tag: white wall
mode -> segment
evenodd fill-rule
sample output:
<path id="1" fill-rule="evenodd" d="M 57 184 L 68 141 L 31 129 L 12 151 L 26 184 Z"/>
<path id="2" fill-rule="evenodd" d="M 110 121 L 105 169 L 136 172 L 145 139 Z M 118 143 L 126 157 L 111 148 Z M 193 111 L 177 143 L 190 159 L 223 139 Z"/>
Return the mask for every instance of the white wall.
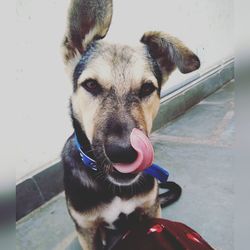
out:
<path id="1" fill-rule="evenodd" d="M 16 166 L 16 177 L 18 181 L 58 160 L 59 155 L 65 140 L 72 131 L 68 111 L 68 99 L 71 92 L 71 85 L 64 71 L 60 50 L 60 45 L 64 32 L 67 7 L 70 0 L 45 0 L 41 1 L 29 0 L 16 0 L 17 24 L 17 35 L 16 46 L 18 51 L 17 58 L 18 65 L 16 78 L 22 98 L 22 102 L 17 104 L 21 121 L 19 125 L 20 136 L 18 157 L 15 158 Z M 145 31 L 152 30 L 162 30 L 178 37 L 199 55 L 202 63 L 201 71 L 223 59 L 231 57 L 233 53 L 233 0 L 177 0 L 173 1 L 167 0 L 114 0 L 114 12 L 113 21 L 107 39 L 117 42 L 133 44 L 138 42 Z M 176 73 L 170 79 L 168 87 L 189 76 Z"/>
<path id="2" fill-rule="evenodd" d="M 20 87 L 22 98 L 22 102 L 17 104 L 21 119 L 21 124 L 19 124 L 19 156 L 16 160 L 16 177 L 18 180 L 28 174 L 41 168 L 45 167 L 52 162 L 58 159 L 61 150 L 65 140 L 71 131 L 70 121 L 68 114 L 68 101 L 71 90 L 71 85 L 66 74 L 64 72 L 64 66 L 62 62 L 60 47 L 64 32 L 67 6 L 69 1 L 63 0 L 18 0 L 16 8 L 17 14 L 17 30 L 18 32 L 16 44 L 18 50 L 17 61 L 18 59 L 17 82 Z"/>

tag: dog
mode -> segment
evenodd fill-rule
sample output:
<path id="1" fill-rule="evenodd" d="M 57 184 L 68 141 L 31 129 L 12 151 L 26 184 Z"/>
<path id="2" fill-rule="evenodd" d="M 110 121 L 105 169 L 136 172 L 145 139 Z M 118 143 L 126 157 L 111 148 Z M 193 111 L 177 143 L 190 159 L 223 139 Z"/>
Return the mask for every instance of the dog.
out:
<path id="1" fill-rule="evenodd" d="M 62 160 L 64 168 L 64 183 L 66 200 L 69 213 L 75 224 L 80 244 L 84 250 L 91 250 L 103 249 L 107 243 L 106 229 L 116 229 L 124 220 L 129 224 L 131 218 L 154 217 L 160 217 L 161 213 L 160 202 L 158 191 L 158 183 L 153 177 L 142 172 L 134 173 L 121 173 L 115 168 L 116 164 L 131 164 L 137 159 L 137 152 L 131 145 L 130 139 L 131 133 L 135 128 L 148 137 L 151 130 L 153 121 L 157 114 L 160 104 L 160 94 L 162 86 L 167 80 L 170 74 L 177 68 L 183 73 L 188 73 L 200 68 L 199 58 L 178 39 L 163 32 L 150 31 L 143 35 L 137 47 L 108 43 L 103 40 L 109 29 L 112 17 L 112 0 L 72 0 L 69 7 L 67 29 L 62 45 L 64 61 L 73 85 L 73 92 L 70 98 L 70 113 L 74 130 L 74 135 L 70 136 L 65 145 L 62 152 Z M 84 152 L 96 162 L 96 170 L 90 169 L 84 165 L 75 143 L 75 136 Z"/>

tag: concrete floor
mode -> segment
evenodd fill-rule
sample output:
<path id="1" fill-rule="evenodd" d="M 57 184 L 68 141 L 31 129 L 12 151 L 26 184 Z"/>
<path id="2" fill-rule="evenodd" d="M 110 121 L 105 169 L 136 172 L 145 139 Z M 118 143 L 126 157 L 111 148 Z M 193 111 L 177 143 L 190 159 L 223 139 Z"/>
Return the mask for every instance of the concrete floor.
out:
<path id="1" fill-rule="evenodd" d="M 232 167 L 233 157 L 234 123 L 234 83 L 230 82 L 221 89 L 198 104 L 183 115 L 171 123 L 152 134 L 155 151 L 155 162 L 169 170 L 170 174 L 169 180 L 173 180 L 182 186 L 183 192 L 181 199 L 171 206 L 163 210 L 163 217 L 174 220 L 183 222 L 199 232 L 215 249 L 222 250 L 233 250 L 233 171 Z M 72 222 L 68 215 L 65 204 L 64 195 L 60 194 L 49 202 L 17 223 L 16 242 L 16 249 L 23 250 L 46 250 L 55 249 L 80 250 L 79 246 L 75 236 L 74 227 Z"/>

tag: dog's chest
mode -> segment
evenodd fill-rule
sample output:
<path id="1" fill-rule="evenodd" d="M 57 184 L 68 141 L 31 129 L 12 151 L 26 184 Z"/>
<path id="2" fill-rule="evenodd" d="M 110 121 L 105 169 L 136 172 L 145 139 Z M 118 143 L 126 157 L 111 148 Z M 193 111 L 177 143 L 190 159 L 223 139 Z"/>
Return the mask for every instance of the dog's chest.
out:
<path id="1" fill-rule="evenodd" d="M 139 197 L 134 197 L 130 199 L 126 200 L 122 199 L 117 196 L 109 203 L 98 208 L 88 213 L 80 213 L 76 211 L 71 207 L 69 207 L 70 213 L 71 215 L 80 227 L 85 228 L 91 227 L 91 225 L 96 223 L 96 221 L 102 221 L 106 223 L 111 227 L 113 227 L 113 223 L 118 219 L 120 214 L 128 215 L 134 212 L 138 208 L 145 209 L 152 206 L 155 202 L 156 196 L 156 192 L 152 192 L 147 195 Z"/>
<path id="2" fill-rule="evenodd" d="M 109 224 L 110 225 L 112 225 L 114 221 L 116 221 L 119 217 L 119 215 L 123 213 L 123 214 L 128 215 L 132 213 L 137 208 L 143 206 L 144 200 L 142 199 L 137 199 L 139 200 L 134 199 L 126 200 L 122 200 L 121 198 L 117 197 L 115 197 L 111 203 L 105 208 L 103 210 L 101 214 L 101 216 L 105 222 Z"/>

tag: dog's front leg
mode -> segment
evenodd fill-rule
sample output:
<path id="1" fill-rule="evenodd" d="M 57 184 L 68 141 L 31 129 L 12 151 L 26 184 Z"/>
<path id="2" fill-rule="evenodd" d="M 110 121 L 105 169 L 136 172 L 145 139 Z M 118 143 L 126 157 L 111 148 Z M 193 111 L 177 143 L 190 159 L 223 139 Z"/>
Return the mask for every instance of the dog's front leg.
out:
<path id="1" fill-rule="evenodd" d="M 92 227 L 90 228 L 77 228 L 78 239 L 82 249 L 85 250 L 97 250 L 96 244 L 97 245 L 96 239 L 97 235 L 97 229 L 96 227 Z"/>
<path id="2" fill-rule="evenodd" d="M 151 218 L 161 218 L 161 211 L 160 202 L 157 200 L 156 200 L 154 205 L 150 207 L 144 207 L 143 211 L 145 215 L 146 215 Z"/>
<path id="3" fill-rule="evenodd" d="M 104 226 L 101 224 L 103 223 L 96 223 L 94 226 L 94 224 L 91 226 L 87 228 L 81 228 L 77 226 L 76 226 L 78 237 L 79 242 L 83 250 L 102 250 L 106 245 L 106 232 Z"/>
<path id="4" fill-rule="evenodd" d="M 148 194 L 148 198 L 150 198 L 143 204 L 142 208 L 143 214 L 151 218 L 161 218 L 161 210 L 160 201 L 158 197 L 159 195 L 159 188 L 158 183 L 155 179 L 154 189 L 153 187 L 152 191 Z"/>

